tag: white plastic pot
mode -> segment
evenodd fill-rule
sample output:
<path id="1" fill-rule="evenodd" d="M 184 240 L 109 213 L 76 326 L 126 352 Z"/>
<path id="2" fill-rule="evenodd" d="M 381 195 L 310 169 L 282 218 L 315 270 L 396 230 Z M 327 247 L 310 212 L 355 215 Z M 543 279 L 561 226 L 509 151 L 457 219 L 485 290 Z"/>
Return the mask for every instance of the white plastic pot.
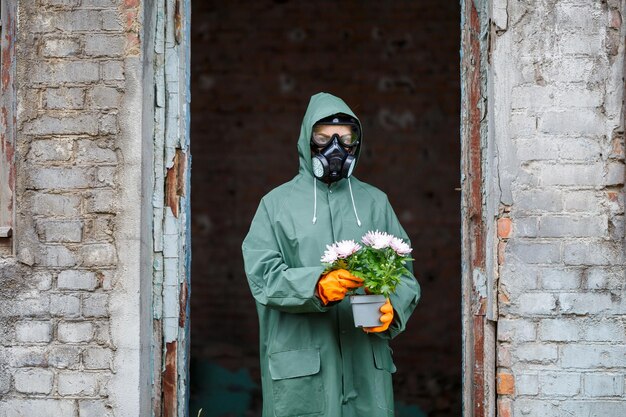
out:
<path id="1" fill-rule="evenodd" d="M 353 312 L 355 327 L 376 327 L 382 325 L 380 318 L 381 314 L 380 309 L 386 302 L 386 297 L 382 295 L 351 295 L 350 300 Z"/>

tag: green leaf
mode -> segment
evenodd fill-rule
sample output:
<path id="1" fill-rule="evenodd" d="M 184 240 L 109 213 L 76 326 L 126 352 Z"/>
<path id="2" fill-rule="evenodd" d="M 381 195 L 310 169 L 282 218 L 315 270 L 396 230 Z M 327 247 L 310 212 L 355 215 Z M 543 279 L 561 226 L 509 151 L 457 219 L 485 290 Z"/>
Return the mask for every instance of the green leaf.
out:
<path id="1" fill-rule="evenodd" d="M 326 267 L 325 273 L 335 269 L 347 269 L 354 275 L 364 280 L 364 286 L 373 294 L 382 294 L 386 296 L 395 291 L 397 285 L 399 284 L 401 276 L 410 272 L 406 267 L 406 262 L 414 260 L 407 256 L 398 255 L 392 248 L 377 249 L 367 246 L 363 246 L 362 249 L 345 259 L 340 259 L 332 264 L 322 264 Z"/>

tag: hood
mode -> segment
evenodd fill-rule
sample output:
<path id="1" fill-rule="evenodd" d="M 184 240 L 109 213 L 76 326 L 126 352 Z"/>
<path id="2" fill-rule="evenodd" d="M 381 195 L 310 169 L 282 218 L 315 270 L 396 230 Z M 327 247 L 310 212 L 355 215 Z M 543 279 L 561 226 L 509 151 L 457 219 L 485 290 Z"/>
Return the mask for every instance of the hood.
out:
<path id="1" fill-rule="evenodd" d="M 306 171 L 312 175 L 312 167 L 310 141 L 313 125 L 321 119 L 339 113 L 344 113 L 354 117 L 358 121 L 361 133 L 361 137 L 360 142 L 355 152 L 355 168 L 358 161 L 362 146 L 363 140 L 363 130 L 359 119 L 342 99 L 327 93 L 321 92 L 312 96 L 302 122 L 299 139 L 298 139 L 299 169 L 300 172 Z"/>

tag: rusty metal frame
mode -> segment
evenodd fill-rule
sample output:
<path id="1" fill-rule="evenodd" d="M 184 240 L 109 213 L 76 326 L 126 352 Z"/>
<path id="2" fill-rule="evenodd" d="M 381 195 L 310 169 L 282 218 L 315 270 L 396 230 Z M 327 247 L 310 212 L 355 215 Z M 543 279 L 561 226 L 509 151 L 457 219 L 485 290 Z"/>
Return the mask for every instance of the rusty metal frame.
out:
<path id="1" fill-rule="evenodd" d="M 495 388 L 497 303 L 495 291 L 495 276 L 492 271 L 494 251 L 491 247 L 493 242 L 493 230 L 489 190 L 488 131 L 488 95 L 490 2 L 486 0 L 461 0 L 461 95 L 462 99 L 461 118 L 461 181 L 462 251 L 463 335 L 463 417 L 495 417 L 496 392 Z"/>
<path id="2" fill-rule="evenodd" d="M 15 254 L 15 243 L 13 238 L 15 221 L 15 155 L 15 91 L 15 53 L 17 2 L 10 0 L 0 0 L 1 32 L 0 53 L 0 257 Z"/>

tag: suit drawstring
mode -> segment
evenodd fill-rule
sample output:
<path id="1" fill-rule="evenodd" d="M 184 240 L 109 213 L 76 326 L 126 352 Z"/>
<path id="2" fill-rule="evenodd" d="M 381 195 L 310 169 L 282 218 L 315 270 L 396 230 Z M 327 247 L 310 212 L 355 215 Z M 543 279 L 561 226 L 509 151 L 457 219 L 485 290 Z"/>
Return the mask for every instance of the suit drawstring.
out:
<path id="1" fill-rule="evenodd" d="M 360 228 L 361 226 L 361 222 L 358 216 L 355 204 L 351 185 L 350 179 L 348 176 L 348 181 L 351 199 L 352 201 L 353 210 L 357 221 L 357 224 Z"/>
<path id="2" fill-rule="evenodd" d="M 317 184 L 316 182 L 317 180 L 315 176 L 313 176 L 314 194 L 314 210 L 312 222 L 314 224 L 316 223 L 316 219 L 317 203 L 316 194 Z"/>
<path id="3" fill-rule="evenodd" d="M 314 209 L 313 214 L 312 223 L 315 224 L 317 219 L 316 215 L 317 211 L 317 192 L 316 194 L 317 186 L 317 180 L 314 176 L 313 178 L 314 192 Z M 358 216 L 358 215 L 355 204 L 351 185 L 350 178 L 348 178 L 349 189 L 351 198 L 352 205 L 355 216 L 357 223 L 358 226 L 361 227 L 361 222 Z"/>

